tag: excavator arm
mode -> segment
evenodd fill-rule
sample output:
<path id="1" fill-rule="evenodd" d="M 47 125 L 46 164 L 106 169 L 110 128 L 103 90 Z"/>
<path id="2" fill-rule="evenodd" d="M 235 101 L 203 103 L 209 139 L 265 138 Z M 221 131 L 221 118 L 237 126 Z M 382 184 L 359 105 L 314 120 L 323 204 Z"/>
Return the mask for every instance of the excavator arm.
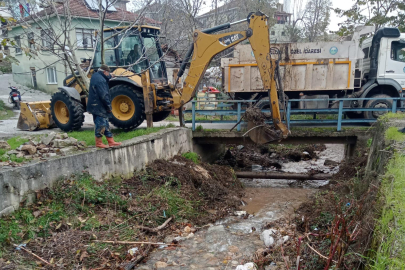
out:
<path id="1" fill-rule="evenodd" d="M 275 69 L 276 65 L 275 60 L 270 57 L 270 45 L 268 19 L 266 15 L 260 12 L 249 14 L 247 20 L 226 24 L 202 31 L 194 31 L 193 44 L 187 54 L 179 71 L 176 83 L 183 74 L 188 62 L 190 62 L 190 67 L 182 89 L 177 88 L 172 91 L 173 101 L 174 108 L 179 108 L 194 97 L 198 86 L 210 62 L 214 56 L 227 49 L 247 39 L 249 40 L 258 66 L 263 83 L 264 89 L 268 91 L 271 111 L 271 115 L 275 128 L 281 131 L 283 137 L 287 137 L 289 132 L 287 127 L 282 123 L 281 118 L 278 96 L 278 92 L 275 79 Z M 247 30 L 213 35 L 211 33 L 226 29 L 234 24 L 243 22 L 248 21 L 249 26 Z"/>

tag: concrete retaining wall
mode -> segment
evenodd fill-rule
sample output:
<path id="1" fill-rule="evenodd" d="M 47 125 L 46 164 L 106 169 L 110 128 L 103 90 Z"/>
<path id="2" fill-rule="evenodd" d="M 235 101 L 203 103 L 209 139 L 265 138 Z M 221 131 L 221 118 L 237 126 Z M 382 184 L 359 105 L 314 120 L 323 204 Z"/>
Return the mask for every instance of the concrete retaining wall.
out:
<path id="1" fill-rule="evenodd" d="M 192 141 L 192 133 L 190 129 L 182 128 L 171 128 L 162 130 L 156 133 L 131 139 L 132 140 L 125 141 L 121 147 L 112 149 L 93 149 L 89 151 L 37 163 L 9 169 L 4 169 L 0 171 L 0 216 L 10 213 L 17 209 L 23 200 L 35 198 L 35 191 L 43 189 L 52 185 L 57 179 L 85 171 L 89 172 L 96 180 L 100 180 L 116 175 L 120 175 L 125 177 L 129 177 L 133 175 L 134 171 L 142 169 L 149 163 L 157 159 L 167 159 L 179 154 L 193 150 Z"/>

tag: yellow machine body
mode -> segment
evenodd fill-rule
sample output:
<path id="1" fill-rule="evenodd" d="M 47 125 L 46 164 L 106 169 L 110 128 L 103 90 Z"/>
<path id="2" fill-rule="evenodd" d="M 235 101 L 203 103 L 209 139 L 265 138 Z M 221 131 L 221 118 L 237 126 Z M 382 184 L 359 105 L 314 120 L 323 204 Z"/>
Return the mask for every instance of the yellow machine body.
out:
<path id="1" fill-rule="evenodd" d="M 22 130 L 27 130 L 32 131 L 40 129 L 45 129 L 54 127 L 54 122 L 52 119 L 50 109 L 50 101 L 42 101 L 38 102 L 20 102 L 21 110 L 19 119 L 16 127 Z"/>

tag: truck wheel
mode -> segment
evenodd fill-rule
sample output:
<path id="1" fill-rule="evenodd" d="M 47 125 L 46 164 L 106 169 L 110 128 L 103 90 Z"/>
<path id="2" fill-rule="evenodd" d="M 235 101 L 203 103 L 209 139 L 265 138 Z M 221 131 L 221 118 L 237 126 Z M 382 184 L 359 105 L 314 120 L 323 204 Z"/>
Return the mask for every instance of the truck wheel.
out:
<path id="1" fill-rule="evenodd" d="M 126 85 L 116 85 L 110 89 L 111 97 L 112 112 L 113 116 L 110 118 L 110 122 L 115 126 L 122 129 L 126 130 L 130 130 L 134 129 L 140 125 L 145 119 L 144 104 L 143 95 L 135 90 L 131 87 Z"/>
<path id="2" fill-rule="evenodd" d="M 260 108 L 262 110 L 271 110 L 270 106 L 270 102 L 268 97 L 262 99 L 256 103 L 255 107 Z M 283 120 L 285 117 L 285 112 L 280 112 L 280 115 Z M 269 118 L 270 118 L 272 113 L 270 111 L 269 113 L 265 113 L 265 115 Z M 282 106 L 282 105 L 280 101 L 279 100 L 279 106 L 281 110 Z M 285 95 L 284 95 L 286 100 L 288 100 L 288 97 Z"/>
<path id="3" fill-rule="evenodd" d="M 358 119 L 363 118 L 364 114 L 363 116 L 363 113 L 359 112 L 361 113 L 353 112 L 346 112 L 347 117 L 351 119 Z"/>
<path id="4" fill-rule="evenodd" d="M 84 120 L 84 110 L 83 105 L 79 102 L 73 99 L 63 92 L 58 92 L 53 94 L 51 100 L 51 114 L 54 121 L 57 127 L 66 132 L 78 130 L 82 127 Z"/>
<path id="5" fill-rule="evenodd" d="M 378 100 L 370 100 L 366 102 L 365 108 L 392 108 L 393 100 L 389 99 L 393 97 L 383 94 L 380 94 L 372 96 L 372 98 L 378 98 Z M 380 116 L 386 113 L 387 112 L 375 111 L 365 111 L 364 114 L 364 118 L 369 119 L 376 119 Z"/>
<path id="6" fill-rule="evenodd" d="M 164 120 L 170 115 L 171 111 L 163 111 L 155 113 L 153 115 L 153 122 L 159 122 Z"/>

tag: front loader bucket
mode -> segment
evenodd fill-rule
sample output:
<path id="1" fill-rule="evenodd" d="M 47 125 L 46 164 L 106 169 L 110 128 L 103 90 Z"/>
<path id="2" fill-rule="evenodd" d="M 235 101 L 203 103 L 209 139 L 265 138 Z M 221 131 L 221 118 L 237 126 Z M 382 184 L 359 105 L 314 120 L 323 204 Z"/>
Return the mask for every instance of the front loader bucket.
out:
<path id="1" fill-rule="evenodd" d="M 55 125 L 51 115 L 50 106 L 50 101 L 42 101 L 40 102 L 21 102 L 21 111 L 17 126 L 18 129 L 32 131 L 40 129 L 45 129 L 54 127 Z"/>

